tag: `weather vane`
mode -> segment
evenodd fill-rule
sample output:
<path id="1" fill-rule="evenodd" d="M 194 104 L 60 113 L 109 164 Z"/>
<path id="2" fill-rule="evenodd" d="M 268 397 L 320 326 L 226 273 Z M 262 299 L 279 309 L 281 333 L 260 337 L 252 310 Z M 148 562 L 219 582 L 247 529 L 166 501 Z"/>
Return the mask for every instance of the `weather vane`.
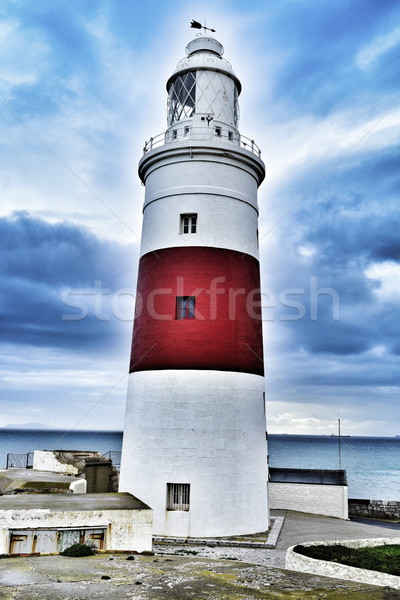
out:
<path id="1" fill-rule="evenodd" d="M 209 28 L 205 26 L 201 25 L 201 23 L 194 20 L 192 20 L 190 24 L 191 27 L 197 29 L 204 29 L 204 31 L 205 33 L 207 29 L 208 30 L 212 32 L 216 32 L 216 30 L 214 29 Z"/>

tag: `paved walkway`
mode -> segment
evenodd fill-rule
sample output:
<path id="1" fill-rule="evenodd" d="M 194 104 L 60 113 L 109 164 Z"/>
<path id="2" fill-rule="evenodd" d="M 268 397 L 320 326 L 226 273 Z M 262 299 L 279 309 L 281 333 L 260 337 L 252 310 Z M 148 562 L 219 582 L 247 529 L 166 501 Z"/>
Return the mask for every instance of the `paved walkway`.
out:
<path id="1" fill-rule="evenodd" d="M 239 543 L 227 543 L 214 545 L 210 539 L 202 545 L 187 543 L 183 545 L 179 545 L 164 543 L 154 545 L 155 550 L 163 554 L 170 553 L 184 555 L 195 553 L 196 556 L 204 558 L 220 558 L 228 556 L 235 559 L 263 565 L 284 568 L 286 551 L 292 545 L 310 541 L 338 541 L 348 539 L 364 539 L 388 537 L 400 538 L 400 531 L 396 523 L 391 524 L 384 521 L 363 520 L 362 523 L 289 511 L 272 511 L 272 516 L 275 520 L 272 530 L 265 544 L 257 544 L 257 536 L 251 537 L 253 544 Z M 272 549 L 267 542 L 275 542 Z M 279 530 L 279 537 L 275 539 Z M 250 538 L 241 538 L 247 540 Z"/>
<path id="2" fill-rule="evenodd" d="M 380 521 L 361 519 L 346 521 L 338 519 L 288 511 L 273 511 L 274 515 L 285 516 L 285 521 L 280 534 L 277 545 L 277 549 L 286 549 L 291 546 L 302 542 L 331 540 L 338 541 L 348 539 L 364 539 L 384 537 L 400 538 L 400 531 L 397 523 L 392 523 L 385 521 Z"/>
<path id="3" fill-rule="evenodd" d="M 285 519 L 285 516 L 271 516 L 270 523 L 270 530 L 265 532 L 252 535 L 247 535 L 231 537 L 211 538 L 191 538 L 165 537 L 157 536 L 153 537 L 153 543 L 162 547 L 167 545 L 180 546 L 178 545 L 192 546 L 220 547 L 259 548 L 267 548 L 271 549 L 275 548 Z"/>
<path id="4" fill-rule="evenodd" d="M 125 599 L 144 600 L 373 600 L 400 600 L 400 592 L 396 590 L 297 573 L 283 569 L 286 549 L 293 544 L 314 540 L 334 540 L 382 537 L 400 538 L 400 530 L 383 527 L 376 523 L 361 523 L 295 513 L 275 511 L 275 516 L 285 518 L 275 549 L 257 548 L 191 546 L 155 545 L 155 556 L 136 556 L 128 561 L 126 555 L 112 554 L 100 554 L 92 557 L 76 558 L 53 556 L 6 558 L 0 560 L 0 600 L 121 600 Z"/>

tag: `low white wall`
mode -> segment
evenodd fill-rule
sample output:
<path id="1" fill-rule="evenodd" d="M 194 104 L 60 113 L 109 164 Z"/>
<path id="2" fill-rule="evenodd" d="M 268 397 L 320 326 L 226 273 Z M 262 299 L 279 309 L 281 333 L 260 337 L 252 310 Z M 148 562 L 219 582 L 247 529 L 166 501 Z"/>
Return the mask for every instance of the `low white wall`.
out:
<path id="1" fill-rule="evenodd" d="M 344 565 L 328 561 L 319 560 L 304 556 L 295 552 L 293 546 L 287 550 L 285 562 L 285 568 L 287 569 L 335 578 L 375 585 L 395 588 L 400 590 L 400 577 Z M 377 538 L 379 539 L 331 541 L 304 543 L 303 546 L 325 546 L 337 544 L 352 548 L 357 548 L 379 546 L 390 544 L 395 544 L 397 540 L 392 538 Z"/>
<path id="2" fill-rule="evenodd" d="M 9 553 L 9 531 L 16 529 L 61 528 L 85 528 L 89 527 L 106 529 L 104 549 L 108 551 L 152 551 L 152 509 L 134 510 L 125 509 L 111 510 L 84 511 L 37 509 L 32 508 L 24 510 L 0 510 L 0 555 Z"/>
<path id="3" fill-rule="evenodd" d="M 269 501 L 270 509 L 280 509 L 334 517 L 348 520 L 348 501 L 347 486 L 291 483 L 287 483 L 269 482 Z"/>
<path id="4" fill-rule="evenodd" d="M 78 469 L 70 464 L 66 464 L 59 462 L 52 451 L 34 451 L 33 464 L 33 470 L 49 471 L 55 473 L 59 473 L 69 475 L 78 475 Z"/>

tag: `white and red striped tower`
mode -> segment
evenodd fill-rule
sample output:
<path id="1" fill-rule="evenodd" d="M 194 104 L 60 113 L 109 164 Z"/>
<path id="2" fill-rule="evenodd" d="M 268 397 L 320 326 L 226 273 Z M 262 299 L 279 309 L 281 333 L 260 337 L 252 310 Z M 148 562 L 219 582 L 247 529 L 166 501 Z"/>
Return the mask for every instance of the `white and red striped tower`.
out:
<path id="1" fill-rule="evenodd" d="M 240 135 L 238 129 L 238 101 L 241 85 L 228 62 L 222 58 L 223 48 L 217 39 L 200 34 L 186 47 L 187 57 L 181 61 L 168 81 L 168 129 L 146 144 L 139 166 L 139 175 L 146 188 L 142 237 L 119 491 L 130 491 L 153 508 L 155 535 L 204 537 L 246 534 L 267 530 L 269 524 L 267 493 L 267 452 L 264 391 L 264 378 L 258 249 L 258 217 L 257 190 L 265 175 L 265 167 L 255 143 Z"/>

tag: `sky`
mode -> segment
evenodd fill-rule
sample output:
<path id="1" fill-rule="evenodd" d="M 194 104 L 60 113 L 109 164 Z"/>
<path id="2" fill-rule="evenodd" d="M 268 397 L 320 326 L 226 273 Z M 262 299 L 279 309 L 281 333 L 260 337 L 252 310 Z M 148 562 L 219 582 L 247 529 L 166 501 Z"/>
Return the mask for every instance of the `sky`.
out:
<path id="1" fill-rule="evenodd" d="M 239 130 L 259 145 L 268 174 L 259 191 L 260 243 L 268 432 L 272 433 L 335 434 L 339 418 L 343 435 L 400 435 L 400 93 L 400 3 L 375 0 L 276 0 L 188 2 L 149 0 L 57 0 L 3 0 L 0 6 L 0 137 L 0 426 L 39 423 L 50 427 L 85 429 L 123 429 L 144 190 L 136 174 L 145 141 L 166 129 L 166 82 L 197 31 L 188 26 L 193 18 L 212 26 L 242 84 Z"/>

